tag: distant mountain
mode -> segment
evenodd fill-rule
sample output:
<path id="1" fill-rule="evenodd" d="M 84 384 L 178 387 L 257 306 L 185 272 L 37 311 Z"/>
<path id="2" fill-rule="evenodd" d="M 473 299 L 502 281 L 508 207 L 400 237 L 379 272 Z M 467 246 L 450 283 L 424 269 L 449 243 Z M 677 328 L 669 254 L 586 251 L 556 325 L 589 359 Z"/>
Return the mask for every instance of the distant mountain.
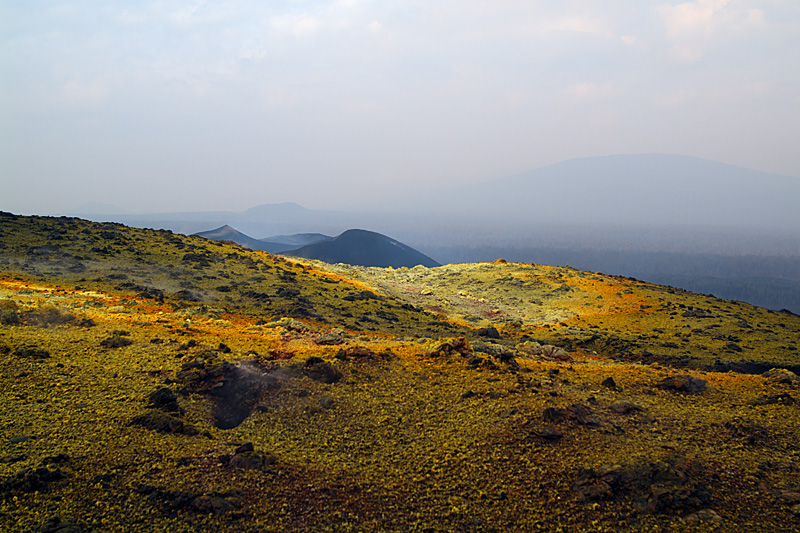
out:
<path id="1" fill-rule="evenodd" d="M 580 225 L 613 225 L 631 227 L 646 225 L 667 226 L 692 226 L 743 228 L 768 228 L 800 233 L 800 178 L 767 173 L 689 156 L 662 154 L 635 154 L 573 159 L 520 174 L 415 197 L 408 202 L 410 209 L 429 212 L 444 210 L 454 216 L 468 213 L 493 223 L 503 220 L 518 223 L 554 223 Z"/>
<path id="2" fill-rule="evenodd" d="M 276 235 L 265 238 L 259 240 L 263 242 L 290 246 L 297 248 L 308 245 L 314 244 L 325 241 L 331 240 L 334 238 L 320 233 L 297 233 L 299 234 L 287 235 Z"/>
<path id="3" fill-rule="evenodd" d="M 237 230 L 229 225 L 226 225 L 212 230 L 195 233 L 194 235 L 217 241 L 229 241 L 234 242 L 249 249 L 265 251 L 272 253 L 277 253 L 285 250 L 287 246 L 273 243 L 266 243 L 251 237 Z"/>
<path id="4" fill-rule="evenodd" d="M 429 267 L 440 266 L 436 261 L 416 250 L 384 235 L 366 230 L 356 229 L 351 229 L 330 240 L 320 242 L 302 247 L 286 254 L 294 256 L 320 260 L 330 263 L 344 263 L 354 265 L 384 267 L 413 267 L 419 265 Z"/>

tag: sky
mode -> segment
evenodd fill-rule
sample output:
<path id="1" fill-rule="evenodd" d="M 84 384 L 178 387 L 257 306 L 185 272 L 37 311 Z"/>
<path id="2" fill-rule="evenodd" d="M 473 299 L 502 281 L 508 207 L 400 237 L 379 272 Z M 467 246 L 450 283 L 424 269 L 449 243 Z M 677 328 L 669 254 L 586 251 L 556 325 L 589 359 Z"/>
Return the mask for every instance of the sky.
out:
<path id="1" fill-rule="evenodd" d="M 292 201 L 311 208 L 346 208 L 515 174 L 576 157 L 630 153 L 674 153 L 800 177 L 800 1 L 699 0 L 686 2 L 627 0 L 501 0 L 177 1 L 0 1 L 0 210 L 26 214 L 68 213 L 89 202 L 110 204 L 124 211 L 243 210 L 258 204 Z"/>

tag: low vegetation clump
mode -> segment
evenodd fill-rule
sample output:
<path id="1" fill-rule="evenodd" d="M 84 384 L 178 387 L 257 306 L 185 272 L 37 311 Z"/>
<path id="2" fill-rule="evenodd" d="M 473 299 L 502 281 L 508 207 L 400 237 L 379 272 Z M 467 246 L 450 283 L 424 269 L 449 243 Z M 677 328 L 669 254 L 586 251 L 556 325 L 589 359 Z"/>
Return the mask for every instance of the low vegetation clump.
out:
<path id="1" fill-rule="evenodd" d="M 0 530 L 30 531 L 793 531 L 800 520 L 800 473 L 796 440 L 800 410 L 795 345 L 800 329 L 799 318 L 638 282 L 563 269 L 505 263 L 391 270 L 290 262 L 261 253 L 176 235 L 71 220 L 3 216 L 1 232 L 0 317 L 16 316 L 0 324 Z M 215 291 L 222 278 L 230 291 Z"/>

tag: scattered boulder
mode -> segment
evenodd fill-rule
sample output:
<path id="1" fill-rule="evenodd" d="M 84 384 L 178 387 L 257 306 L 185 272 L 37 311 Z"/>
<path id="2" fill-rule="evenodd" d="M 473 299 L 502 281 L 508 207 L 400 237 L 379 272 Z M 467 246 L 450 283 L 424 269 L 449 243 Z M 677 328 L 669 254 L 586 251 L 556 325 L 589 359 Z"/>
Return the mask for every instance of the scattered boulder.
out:
<path id="1" fill-rule="evenodd" d="M 468 340 L 462 336 L 458 338 L 443 338 L 433 343 L 428 352 L 430 356 L 450 356 L 457 355 L 464 356 L 471 355 L 474 351 Z"/>
<path id="2" fill-rule="evenodd" d="M 225 493 L 197 494 L 192 492 L 163 490 L 149 485 L 141 485 L 135 490 L 152 501 L 159 501 L 166 510 L 173 511 L 185 510 L 203 514 L 221 515 L 242 507 L 243 501 L 241 494 L 236 491 Z"/>
<path id="3" fill-rule="evenodd" d="M 723 522 L 723 518 L 715 511 L 711 509 L 703 509 L 688 515 L 684 519 L 688 522 L 699 522 L 716 523 Z"/>
<path id="4" fill-rule="evenodd" d="M 621 389 L 616 383 L 613 377 L 609 377 L 607 378 L 601 382 L 601 386 L 602 386 L 615 391 L 620 391 Z"/>
<path id="5" fill-rule="evenodd" d="M 49 358 L 51 354 L 47 350 L 38 346 L 32 345 L 25 345 L 17 348 L 14 353 L 16 356 L 23 357 L 40 360 Z"/>
<path id="6" fill-rule="evenodd" d="M 289 331 L 303 332 L 312 331 L 314 328 L 299 321 L 288 317 L 284 317 L 278 320 L 267 322 L 263 327 L 270 328 L 274 328 L 281 327 Z"/>
<path id="7" fill-rule="evenodd" d="M 334 357 L 339 360 L 356 359 L 375 359 L 379 357 L 373 351 L 368 348 L 360 346 L 352 346 L 338 350 Z M 381 358 L 386 358 L 382 355 L 386 352 L 382 352 Z"/>
<path id="8" fill-rule="evenodd" d="M 227 459 L 228 466 L 232 468 L 248 470 L 262 470 L 276 462 L 275 457 L 268 453 L 255 450 L 253 444 L 248 442 L 236 449 L 233 455 Z"/>
<path id="9" fill-rule="evenodd" d="M 628 401 L 620 400 L 611 404 L 610 409 L 615 413 L 620 414 L 627 415 L 640 412 L 645 412 L 647 409 Z"/>
<path id="10" fill-rule="evenodd" d="M 148 395 L 148 401 L 153 408 L 169 412 L 179 412 L 179 407 L 177 401 L 177 395 L 168 387 L 163 387 Z"/>
<path id="11" fill-rule="evenodd" d="M 111 336 L 101 341 L 100 345 L 105 348 L 119 348 L 133 344 L 133 340 L 129 338 L 129 333 L 125 331 L 113 331 Z"/>
<path id="12" fill-rule="evenodd" d="M 567 351 L 562 348 L 551 345 L 543 345 L 534 341 L 526 341 L 517 345 L 516 348 L 519 352 L 528 356 L 546 360 L 565 362 L 574 362 L 574 359 L 569 355 Z"/>
<path id="13" fill-rule="evenodd" d="M 534 428 L 531 432 L 533 435 L 545 441 L 550 442 L 555 442 L 561 440 L 563 437 L 563 433 L 554 428 L 550 427 L 543 427 L 539 428 Z"/>
<path id="14" fill-rule="evenodd" d="M 500 339 L 501 336 L 498 330 L 492 326 L 488 327 L 481 328 L 476 331 L 476 333 L 478 336 L 491 339 Z"/>
<path id="15" fill-rule="evenodd" d="M 192 426 L 173 416 L 160 410 L 153 409 L 135 417 L 131 420 L 131 424 L 143 427 L 146 429 L 163 433 L 172 433 L 193 436 L 198 434 L 198 430 Z"/>
<path id="16" fill-rule="evenodd" d="M 386 299 L 382 296 L 380 296 L 368 290 L 364 290 L 357 293 L 347 295 L 342 298 L 343 300 L 348 301 L 354 301 L 377 300 L 381 300 Z"/>
<path id="17" fill-rule="evenodd" d="M 581 425 L 592 426 L 599 426 L 603 423 L 597 418 L 592 415 L 590 408 L 582 404 L 574 403 L 565 408 L 547 407 L 543 410 L 542 416 L 545 421 L 558 423 L 568 421 L 574 421 Z"/>
<path id="18" fill-rule="evenodd" d="M 328 384 L 336 383 L 342 378 L 342 374 L 321 358 L 316 356 L 312 356 L 305 361 L 303 365 L 303 374 L 316 381 Z"/>
<path id="19" fill-rule="evenodd" d="M 24 314 L 25 321 L 29 324 L 34 326 L 41 327 L 58 326 L 73 323 L 76 319 L 75 315 L 64 311 L 54 306 L 46 305 L 34 310 L 28 311 Z"/>
<path id="20" fill-rule="evenodd" d="M 548 422 L 561 422 L 567 420 L 568 414 L 566 410 L 561 408 L 551 407 L 547 407 L 543 409 L 542 415 L 543 419 Z"/>
<path id="21" fill-rule="evenodd" d="M 773 368 L 761 374 L 771 382 L 779 384 L 791 384 L 795 382 L 800 382 L 800 378 L 794 372 L 781 368 Z"/>
<path id="22" fill-rule="evenodd" d="M 696 378 L 687 374 L 679 374 L 681 375 L 670 376 L 660 381 L 657 385 L 659 388 L 673 392 L 678 392 L 688 394 L 697 394 L 701 393 L 707 389 L 707 381 L 700 378 Z"/>
<path id="23" fill-rule="evenodd" d="M 518 366 L 516 359 L 517 352 L 501 344 L 478 341 L 473 344 L 474 351 L 488 354 L 492 356 L 499 362 L 516 367 Z"/>
<path id="24" fill-rule="evenodd" d="M 343 344 L 345 340 L 341 332 L 334 331 L 321 334 L 316 338 L 314 342 L 319 345 L 336 345 Z"/>
<path id="25" fill-rule="evenodd" d="M 770 405 L 774 404 L 787 405 L 794 405 L 796 402 L 795 398 L 788 393 L 779 393 L 781 394 L 769 395 L 763 395 L 756 399 L 750 402 L 750 405 Z"/>
<path id="26" fill-rule="evenodd" d="M 24 469 L 19 471 L 15 474 L 6 478 L 0 482 L 0 495 L 19 493 L 27 493 L 44 490 L 50 483 L 60 480 L 64 477 L 60 469 L 51 470 L 44 466 L 35 469 L 31 468 Z"/>
<path id="27" fill-rule="evenodd" d="M 692 462 L 678 455 L 672 455 L 658 461 L 641 461 L 623 465 L 619 464 L 607 465 L 595 470 L 582 468 L 578 472 L 570 488 L 577 499 L 583 502 L 630 499 L 639 503 L 640 511 L 654 513 L 674 512 L 686 513 L 705 508 L 711 497 L 703 482 L 702 468 L 698 463 Z"/>
<path id="28" fill-rule="evenodd" d="M 84 533 L 83 529 L 73 522 L 68 520 L 62 520 L 60 517 L 56 516 L 49 519 L 39 526 L 34 529 L 34 533 Z"/>

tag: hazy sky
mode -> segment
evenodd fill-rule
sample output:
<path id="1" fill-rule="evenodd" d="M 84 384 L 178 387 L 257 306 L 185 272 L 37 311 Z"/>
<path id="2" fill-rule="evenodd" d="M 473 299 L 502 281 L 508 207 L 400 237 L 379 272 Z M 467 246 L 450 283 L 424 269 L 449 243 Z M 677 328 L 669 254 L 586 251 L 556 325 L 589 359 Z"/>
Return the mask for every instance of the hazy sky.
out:
<path id="1" fill-rule="evenodd" d="M 127 210 L 245 209 L 257 204 L 292 201 L 311 207 L 344 206 L 393 194 L 501 177 L 575 157 L 621 153 L 660 152 L 690 155 L 800 177 L 800 3 L 796 0 L 699 0 L 688 2 L 627 0 L 487 0 L 195 1 L 0 1 L 0 209 L 21 213 L 63 213 L 88 202 L 110 203 Z"/>

